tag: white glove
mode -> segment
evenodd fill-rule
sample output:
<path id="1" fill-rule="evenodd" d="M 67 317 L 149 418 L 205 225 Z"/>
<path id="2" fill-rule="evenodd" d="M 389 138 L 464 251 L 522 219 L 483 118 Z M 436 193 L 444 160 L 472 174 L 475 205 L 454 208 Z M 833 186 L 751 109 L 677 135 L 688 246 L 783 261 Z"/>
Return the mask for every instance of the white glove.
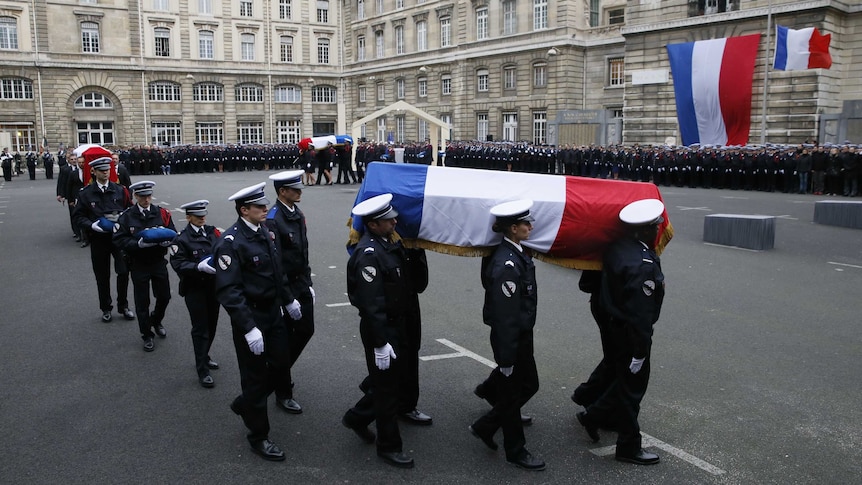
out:
<path id="1" fill-rule="evenodd" d="M 301 306 L 298 300 L 294 299 L 291 303 L 285 306 L 285 309 L 291 319 L 296 320 L 302 319 Z"/>
<path id="2" fill-rule="evenodd" d="M 210 256 L 199 262 L 197 266 L 197 270 L 209 274 L 215 274 L 216 272 L 215 268 L 209 264 L 212 260 L 212 256 Z"/>
<path id="3" fill-rule="evenodd" d="M 317 303 L 316 302 L 316 294 L 313 288 L 314 287 L 309 287 L 309 290 L 311 294 L 313 304 Z"/>
<path id="4" fill-rule="evenodd" d="M 100 227 L 98 221 L 94 222 L 90 226 L 92 230 L 99 233 L 105 233 L 106 231 Z"/>
<path id="5" fill-rule="evenodd" d="M 509 377 L 512 375 L 513 371 L 513 366 L 509 366 L 507 367 L 499 367 L 500 372 L 504 375 L 504 376 Z"/>
<path id="6" fill-rule="evenodd" d="M 390 359 L 398 359 L 392 347 L 388 342 L 382 347 L 374 348 L 375 359 L 376 365 L 380 370 L 387 370 L 390 366 Z"/>
<path id="7" fill-rule="evenodd" d="M 254 327 L 252 330 L 245 334 L 245 338 L 248 344 L 249 348 L 253 354 L 258 355 L 262 354 L 264 350 L 264 342 L 262 334 L 258 328 Z"/>
<path id="8" fill-rule="evenodd" d="M 153 243 L 149 243 L 144 241 L 143 238 L 140 238 L 137 243 L 138 247 L 143 249 L 146 248 L 150 248 L 155 246 L 158 244 Z"/>
<path id="9" fill-rule="evenodd" d="M 633 374 L 637 374 L 640 370 L 642 366 L 645 359 L 642 359 L 632 358 L 629 368 L 632 373 Z"/>

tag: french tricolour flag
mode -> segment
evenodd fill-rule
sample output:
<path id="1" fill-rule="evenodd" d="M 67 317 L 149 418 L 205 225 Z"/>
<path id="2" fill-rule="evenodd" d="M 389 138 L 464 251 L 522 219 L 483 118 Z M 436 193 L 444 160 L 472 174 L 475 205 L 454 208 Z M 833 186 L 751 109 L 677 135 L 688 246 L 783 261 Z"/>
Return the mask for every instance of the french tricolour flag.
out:
<path id="1" fill-rule="evenodd" d="M 819 68 L 830 69 L 832 61 L 829 51 L 829 47 L 831 40 L 831 34 L 823 35 L 814 27 L 795 30 L 777 24 L 776 29 L 776 44 L 773 68 L 777 70 L 801 70 Z"/>
<path id="2" fill-rule="evenodd" d="M 752 82 L 760 34 L 667 45 L 674 85 L 678 119 L 683 144 L 744 145 L 749 140 Z"/>
<path id="3" fill-rule="evenodd" d="M 489 210 L 496 204 L 526 197 L 535 201 L 531 212 L 535 219 L 529 240 L 524 243 L 552 263 L 583 269 L 598 268 L 605 247 L 624 232 L 618 217 L 619 211 L 631 201 L 648 198 L 662 198 L 655 184 L 563 176 L 481 170 L 409 164 L 375 162 L 370 164 L 354 204 L 383 193 L 393 193 L 392 205 L 399 213 L 396 232 L 411 244 L 447 254 L 476 255 L 501 241 L 501 235 L 490 230 L 494 219 Z M 364 229 L 361 218 L 353 218 L 349 246 L 356 243 Z M 660 250 L 671 237 L 672 231 L 666 214 L 660 238 Z"/>

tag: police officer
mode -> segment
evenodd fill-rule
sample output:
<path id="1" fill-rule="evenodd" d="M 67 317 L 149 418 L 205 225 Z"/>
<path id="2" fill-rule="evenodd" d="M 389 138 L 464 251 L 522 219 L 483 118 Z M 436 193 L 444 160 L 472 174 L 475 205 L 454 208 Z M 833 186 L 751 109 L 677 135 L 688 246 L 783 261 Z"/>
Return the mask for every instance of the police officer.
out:
<path id="1" fill-rule="evenodd" d="M 414 460 L 403 452 L 403 446 L 396 417 L 399 412 L 401 387 L 407 382 L 407 365 L 397 356 L 407 351 L 405 337 L 408 314 L 409 283 L 405 268 L 407 263 L 401 242 L 393 239 L 398 214 L 391 204 L 392 194 L 382 194 L 363 201 L 353 208 L 353 216 L 362 218 L 365 229 L 347 264 L 347 287 L 350 303 L 358 309 L 360 317 L 360 331 L 368 375 L 360 386 L 364 393 L 363 397 L 345 413 L 341 423 L 351 429 L 364 441 L 370 444 L 375 441 L 375 434 L 366 428 L 372 421 L 376 421 L 377 435 L 377 454 L 388 464 L 403 468 L 413 468 Z"/>
<path id="2" fill-rule="evenodd" d="M 220 237 L 219 229 L 206 224 L 207 207 L 209 203 L 207 200 L 198 200 L 180 206 L 185 212 L 188 225 L 177 237 L 170 249 L 170 263 L 180 279 L 178 293 L 184 298 L 189 314 L 192 327 L 191 332 L 196 368 L 200 385 L 206 388 L 214 388 L 214 381 L 209 371 L 220 368 L 218 364 L 210 358 L 209 353 L 215 336 L 219 314 L 219 304 L 215 295 L 215 268 L 212 259 L 214 248 Z"/>
<path id="3" fill-rule="evenodd" d="M 284 319 L 288 334 L 290 362 L 290 366 L 293 366 L 314 333 L 314 308 L 315 294 L 312 284 L 309 260 L 306 219 L 298 204 L 301 200 L 303 187 L 302 178 L 303 170 L 288 170 L 271 175 L 278 199 L 267 214 L 266 225 L 275 234 L 282 269 L 282 284 L 286 293 L 287 311 Z M 284 388 L 275 388 L 276 404 L 287 412 L 293 414 L 302 414 L 302 407 L 293 398 L 293 382 L 289 374 L 286 382 L 290 384 Z"/>
<path id="4" fill-rule="evenodd" d="M 110 322 L 112 318 L 112 304 L 110 290 L 110 261 L 113 256 L 116 275 L 117 301 L 117 310 L 128 320 L 134 320 L 135 314 L 128 306 L 127 294 L 128 290 L 129 272 L 121 249 L 112 242 L 112 234 L 121 213 L 131 205 L 131 198 L 127 189 L 109 180 L 111 157 L 102 157 L 91 161 L 88 165 L 94 174 L 95 182 L 83 188 L 76 194 L 68 194 L 70 204 L 74 202 L 70 198 L 75 195 L 73 218 L 76 224 L 82 231 L 87 242 L 90 246 L 92 266 L 96 281 L 103 322 Z M 74 183 L 80 175 L 80 170 L 70 174 L 70 187 L 74 187 Z"/>
<path id="5" fill-rule="evenodd" d="M 545 462 L 533 456 L 526 448 L 520 409 L 538 390 L 539 384 L 533 349 L 533 328 L 536 322 L 537 290 L 534 264 L 529 251 L 521 243 L 529 239 L 534 219 L 530 213 L 533 202 L 525 198 L 496 205 L 490 211 L 495 220 L 492 230 L 503 235 L 503 239 L 491 255 L 483 258 L 481 279 L 485 294 L 483 322 L 491 327 L 490 340 L 497 366 L 480 386 L 486 396 L 491 397 L 493 408 L 470 426 L 469 431 L 494 451 L 498 448 L 492 436 L 502 427 L 507 462 L 527 470 L 545 470 Z"/>
<path id="6" fill-rule="evenodd" d="M 127 254 L 134 291 L 134 297 L 140 333 L 143 340 L 143 348 L 147 353 L 154 350 L 153 335 L 166 338 L 166 331 L 162 323 L 171 296 L 166 256 L 167 251 L 176 235 L 176 230 L 169 210 L 152 204 L 153 188 L 157 183 L 145 180 L 132 184 L 130 188 L 137 203 L 121 214 L 114 236 L 114 243 Z M 149 311 L 151 290 L 155 300 L 153 311 Z"/>
<path id="7" fill-rule="evenodd" d="M 213 259 L 216 263 L 216 297 L 230 315 L 234 344 L 241 377 L 242 393 L 229 405 L 234 413 L 241 416 L 249 432 L 247 437 L 253 451 L 266 460 L 283 461 L 285 456 L 278 446 L 269 440 L 268 434 L 270 429 L 267 410 L 267 398 L 277 387 L 289 385 L 289 370 L 290 366 L 287 331 L 282 318 L 283 304 L 286 299 L 274 234 L 266 228 L 265 223 L 269 202 L 264 193 L 265 182 L 236 191 L 229 199 L 235 202 L 238 219 L 224 234 L 216 249 Z"/>
<path id="8" fill-rule="evenodd" d="M 584 270 L 579 281 L 579 289 L 584 292 L 590 294 L 590 310 L 599 330 L 602 349 L 602 358 L 590 375 L 587 381 L 581 384 L 576 388 L 571 397 L 572 401 L 585 408 L 597 401 L 613 383 L 616 377 L 613 369 L 611 333 L 609 327 L 610 319 L 608 314 L 601 305 L 601 270 Z M 612 423 L 602 423 L 606 428 L 613 427 Z"/>
<path id="9" fill-rule="evenodd" d="M 615 456 L 617 460 L 642 465 L 657 464 L 660 456 L 644 450 L 637 418 L 641 401 L 647 389 L 650 371 L 650 353 L 654 323 L 658 320 L 664 296 L 664 279 L 659 259 L 654 249 L 660 225 L 663 221 L 664 204 L 656 199 L 645 199 L 628 204 L 620 211 L 619 218 L 627 226 L 629 234 L 614 243 L 606 250 L 603 260 L 601 299 L 602 307 L 610 316 L 611 360 L 617 380 L 602 397 L 576 416 L 594 442 L 599 440 L 598 427 L 604 422 L 615 422 L 618 433 Z"/>

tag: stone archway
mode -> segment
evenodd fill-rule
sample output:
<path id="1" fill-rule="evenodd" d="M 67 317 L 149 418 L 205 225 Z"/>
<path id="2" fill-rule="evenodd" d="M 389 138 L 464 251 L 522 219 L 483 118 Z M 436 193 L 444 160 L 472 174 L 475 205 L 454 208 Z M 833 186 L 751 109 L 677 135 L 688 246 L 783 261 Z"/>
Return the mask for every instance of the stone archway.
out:
<path id="1" fill-rule="evenodd" d="M 434 148 L 432 156 L 432 165 L 439 165 L 439 159 L 438 146 L 444 149 L 449 140 L 450 124 L 415 107 L 404 101 L 399 101 L 374 112 L 352 123 L 350 133 L 354 140 L 358 140 L 361 133 L 361 126 L 366 123 L 390 112 L 395 111 L 406 111 L 432 124 L 435 128 L 430 130 L 430 143 Z M 352 151 L 352 158 L 351 163 L 355 167 L 356 150 Z"/>

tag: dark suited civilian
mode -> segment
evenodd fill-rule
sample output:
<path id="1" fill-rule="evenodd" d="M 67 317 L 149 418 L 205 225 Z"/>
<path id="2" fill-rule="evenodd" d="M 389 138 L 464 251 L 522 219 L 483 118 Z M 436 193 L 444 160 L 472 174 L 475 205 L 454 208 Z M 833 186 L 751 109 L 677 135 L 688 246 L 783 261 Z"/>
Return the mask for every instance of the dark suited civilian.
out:
<path id="1" fill-rule="evenodd" d="M 650 372 L 650 356 L 654 323 L 658 320 L 664 296 L 664 279 L 659 259 L 654 250 L 659 226 L 663 221 L 664 204 L 656 199 L 645 199 L 628 204 L 620 212 L 619 216 L 629 233 L 608 247 L 603 258 L 601 305 L 610 316 L 611 359 L 616 379 L 606 393 L 576 417 L 594 441 L 599 440 L 598 427 L 607 422 L 615 423 L 618 433 L 615 456 L 617 460 L 642 465 L 659 463 L 659 456 L 642 449 L 642 438 L 637 420 L 641 402 L 647 389 Z"/>
<path id="2" fill-rule="evenodd" d="M 217 228 L 206 224 L 207 207 L 209 203 L 207 200 L 198 200 L 180 206 L 185 212 L 188 225 L 177 237 L 170 249 L 170 263 L 180 279 L 178 292 L 185 300 L 191 323 L 191 338 L 194 351 L 195 365 L 200 385 L 206 388 L 214 388 L 214 381 L 210 373 L 210 369 L 218 369 L 219 365 L 210 358 L 209 352 L 215 337 L 219 313 L 219 305 L 215 293 L 215 264 L 212 260 L 214 248 L 221 235 Z"/>
<path id="3" fill-rule="evenodd" d="M 497 366 L 480 386 L 484 395 L 493 397 L 493 408 L 469 426 L 469 431 L 494 451 L 498 446 L 493 438 L 498 429 L 502 428 L 506 458 L 509 463 L 527 470 L 545 470 L 545 462 L 535 457 L 527 450 L 520 410 L 538 390 L 539 382 L 534 356 L 533 329 L 536 323 L 537 289 L 534 264 L 529 250 L 522 246 L 522 242 L 528 240 L 534 219 L 530 214 L 531 200 L 523 199 L 499 204 L 490 210 L 495 219 L 492 230 L 503 235 L 503 239 L 491 255 L 483 258 L 481 279 L 485 294 L 483 310 L 483 322 L 491 328 L 490 341 Z"/>
<path id="4" fill-rule="evenodd" d="M 166 256 L 167 250 L 176 234 L 170 211 L 152 204 L 153 188 L 156 182 L 144 180 L 131 185 L 130 189 L 133 193 L 136 203 L 121 215 L 113 238 L 115 244 L 127 254 L 130 274 L 134 289 L 134 300 L 144 351 L 149 352 L 154 350 L 153 336 L 157 335 L 161 338 L 166 338 L 166 331 L 162 323 L 171 296 Z M 155 297 L 154 309 L 150 312 L 150 293 Z M 155 236 L 149 236 L 153 229 L 162 230 Z"/>
<path id="5" fill-rule="evenodd" d="M 362 218 L 365 231 L 350 257 L 347 266 L 347 292 L 351 304 L 358 309 L 360 318 L 360 333 L 368 375 L 360 386 L 364 394 L 360 400 L 344 414 L 341 422 L 369 444 L 375 442 L 375 435 L 366 427 L 376 421 L 377 434 L 376 441 L 378 456 L 391 465 L 403 468 L 413 468 L 414 460 L 403 452 L 403 445 L 396 417 L 401 405 L 401 391 L 407 380 L 407 367 L 404 360 L 397 357 L 407 352 L 406 337 L 409 308 L 406 301 L 410 290 L 405 270 L 407 263 L 402 243 L 393 239 L 398 214 L 391 204 L 392 194 L 382 194 L 359 203 L 353 209 L 353 216 Z"/>
<path id="6" fill-rule="evenodd" d="M 114 153 L 112 156 L 112 159 L 116 167 L 118 176 L 118 180 L 120 184 L 127 188 L 129 188 L 132 184 L 129 171 L 125 165 L 125 164 L 121 162 L 118 154 Z"/>
<path id="7" fill-rule="evenodd" d="M 282 272 L 282 282 L 286 296 L 286 312 L 284 322 L 287 329 L 289 345 L 290 367 L 294 365 L 314 333 L 314 307 L 315 295 L 312 285 L 309 261 L 307 229 L 305 216 L 298 205 L 301 200 L 303 187 L 302 178 L 304 172 L 300 170 L 288 170 L 271 175 L 278 198 L 267 214 L 266 225 L 275 234 Z M 290 414 L 302 414 L 302 408 L 293 397 L 293 380 L 290 372 L 284 381 L 287 385 L 275 387 L 276 404 Z"/>
<path id="8" fill-rule="evenodd" d="M 78 196 L 84 185 L 84 175 L 83 170 L 90 170 L 84 163 L 84 157 L 75 157 L 73 154 L 69 156 L 69 173 L 61 187 L 58 180 L 58 201 L 65 200 L 68 208 L 71 223 L 76 241 L 81 242 L 81 247 L 85 247 L 89 245 L 88 232 L 77 225 L 74 219 L 74 212 Z"/>
<path id="9" fill-rule="evenodd" d="M 124 187 L 110 181 L 109 177 L 111 161 L 110 157 L 102 157 L 91 161 L 89 165 L 93 172 L 95 181 L 78 192 L 73 216 L 77 226 L 88 235 L 93 270 L 96 280 L 103 322 L 112 321 L 112 303 L 110 289 L 110 262 L 113 257 L 116 276 L 117 299 L 117 310 L 128 320 L 134 319 L 135 315 L 128 306 L 127 294 L 128 290 L 129 272 L 121 249 L 112 242 L 112 235 L 121 213 L 132 204 L 128 190 Z M 73 173 L 70 177 L 70 185 L 74 182 L 75 176 Z"/>
<path id="10" fill-rule="evenodd" d="M 228 199 L 235 202 L 238 219 L 223 235 L 215 250 L 217 299 L 230 315 L 234 345 L 241 378 L 242 393 L 230 405 L 231 410 L 242 418 L 249 431 L 247 438 L 253 451 L 265 459 L 273 461 L 283 461 L 285 456 L 278 446 L 270 441 L 268 435 L 270 428 L 267 410 L 267 397 L 278 387 L 289 383 L 289 356 L 287 331 L 282 316 L 284 310 L 282 303 L 286 298 L 281 281 L 282 274 L 274 234 L 265 227 L 268 201 L 264 193 L 265 182 L 237 191 Z"/>

